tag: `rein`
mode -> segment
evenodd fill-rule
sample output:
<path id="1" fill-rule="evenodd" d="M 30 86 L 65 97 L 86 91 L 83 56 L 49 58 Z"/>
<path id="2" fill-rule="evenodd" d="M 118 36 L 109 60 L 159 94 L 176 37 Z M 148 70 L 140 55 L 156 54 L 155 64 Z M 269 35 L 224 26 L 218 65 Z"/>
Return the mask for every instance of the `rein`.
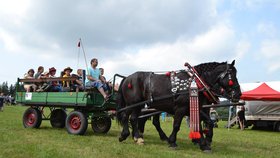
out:
<path id="1" fill-rule="evenodd" d="M 204 96 L 210 101 L 216 103 L 218 103 L 219 102 L 212 91 L 211 91 L 209 87 L 200 77 L 194 67 L 192 67 L 189 63 L 185 63 L 185 66 L 189 69 L 185 71 L 192 77 L 192 79 L 193 77 L 197 85 L 199 91 L 203 91 Z"/>

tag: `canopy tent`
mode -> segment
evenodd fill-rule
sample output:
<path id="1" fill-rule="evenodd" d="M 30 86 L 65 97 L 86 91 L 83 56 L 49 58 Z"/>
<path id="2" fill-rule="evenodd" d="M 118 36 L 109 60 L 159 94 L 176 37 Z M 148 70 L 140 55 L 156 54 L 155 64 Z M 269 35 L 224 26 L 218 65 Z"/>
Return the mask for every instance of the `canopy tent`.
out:
<path id="1" fill-rule="evenodd" d="M 241 89 L 242 93 L 241 99 L 245 100 L 245 117 L 247 121 L 250 120 L 279 120 L 280 114 L 280 82 L 278 81 L 274 81 L 272 82 L 268 82 L 248 83 L 244 83 L 240 84 Z M 236 119 L 236 117 L 234 117 L 230 122 L 231 115 L 231 111 L 229 111 L 229 116 L 228 127 L 235 123 Z M 237 106 L 236 109 L 236 113 L 242 108 Z"/>
<path id="2" fill-rule="evenodd" d="M 241 99 L 246 100 L 254 100 L 271 101 L 280 101 L 280 92 L 275 90 L 269 86 L 265 83 L 263 83 L 256 88 L 248 91 L 242 92 L 242 94 Z"/>

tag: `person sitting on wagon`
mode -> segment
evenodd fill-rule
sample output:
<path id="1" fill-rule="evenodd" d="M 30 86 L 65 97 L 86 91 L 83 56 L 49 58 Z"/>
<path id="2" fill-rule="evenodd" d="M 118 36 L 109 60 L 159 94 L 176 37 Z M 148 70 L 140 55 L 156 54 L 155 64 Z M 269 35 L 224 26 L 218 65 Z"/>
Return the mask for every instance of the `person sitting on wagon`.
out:
<path id="1" fill-rule="evenodd" d="M 77 77 L 77 79 L 72 83 L 74 83 L 73 86 L 75 90 L 76 88 L 76 92 L 81 91 L 85 90 L 84 89 L 83 76 L 83 70 L 82 69 L 78 69 L 77 72 L 77 74 L 72 74 L 73 77 Z"/>
<path id="2" fill-rule="evenodd" d="M 100 78 L 102 82 L 104 85 L 104 89 L 110 90 L 111 87 L 112 89 L 112 84 L 110 84 L 110 83 L 106 81 L 106 79 L 104 75 L 104 68 L 99 68 L 100 72 Z"/>
<path id="3" fill-rule="evenodd" d="M 98 62 L 99 61 L 95 58 L 93 58 L 90 63 L 91 63 L 91 67 L 88 68 L 88 73 L 86 79 L 86 86 L 89 87 L 94 87 L 98 89 L 99 91 L 103 96 L 105 100 L 108 100 L 108 94 L 104 91 L 107 91 L 106 86 L 101 82 L 107 82 L 103 80 L 105 79 L 103 78 L 102 78 L 100 74 L 100 70 L 97 68 Z"/>
<path id="4" fill-rule="evenodd" d="M 35 79 L 40 79 L 43 74 L 44 70 L 44 67 L 43 66 L 39 66 L 37 70 L 37 72 L 34 76 Z M 42 82 L 38 82 L 36 83 L 35 83 L 38 89 L 35 91 L 40 91 L 40 90 L 43 85 L 43 83 Z"/>
<path id="5" fill-rule="evenodd" d="M 46 82 L 42 82 L 41 84 L 42 85 L 38 87 L 40 88 L 35 91 L 39 92 L 48 91 L 51 86 L 51 84 Z M 42 73 L 39 78 L 40 79 L 49 78 L 49 72 L 47 71 L 43 73 Z"/>
<path id="6" fill-rule="evenodd" d="M 50 91 L 55 92 L 61 92 L 62 90 L 61 86 L 58 81 L 51 81 L 50 84 Z M 55 77 L 56 71 L 57 70 L 53 67 L 49 68 L 49 77 L 51 78 L 55 78 L 56 76 Z"/>
<path id="7" fill-rule="evenodd" d="M 71 77 L 71 72 L 74 70 L 69 67 L 68 67 L 64 69 L 64 75 L 62 76 L 63 78 L 70 77 Z M 71 81 L 63 81 L 62 84 L 63 87 L 66 87 L 70 89 L 71 85 Z"/>
<path id="8" fill-rule="evenodd" d="M 104 68 L 99 68 L 101 77 L 102 79 L 102 83 L 105 84 L 106 88 L 105 86 L 105 89 L 112 90 L 113 86 L 113 84 L 112 83 L 107 81 L 104 75 Z M 118 91 L 119 87 L 120 86 L 116 83 L 115 82 L 114 90 L 117 91 Z"/>
<path id="9" fill-rule="evenodd" d="M 24 88 L 26 91 L 27 92 L 31 92 L 32 90 L 35 91 L 37 87 L 34 83 L 30 82 L 25 82 L 24 84 Z M 24 79 L 34 79 L 34 70 L 33 69 L 29 69 L 27 73 L 26 75 L 25 73 Z"/>
<path id="10" fill-rule="evenodd" d="M 37 73 L 35 75 L 35 79 L 39 79 L 44 71 L 44 67 L 43 66 L 39 66 L 38 69 Z"/>

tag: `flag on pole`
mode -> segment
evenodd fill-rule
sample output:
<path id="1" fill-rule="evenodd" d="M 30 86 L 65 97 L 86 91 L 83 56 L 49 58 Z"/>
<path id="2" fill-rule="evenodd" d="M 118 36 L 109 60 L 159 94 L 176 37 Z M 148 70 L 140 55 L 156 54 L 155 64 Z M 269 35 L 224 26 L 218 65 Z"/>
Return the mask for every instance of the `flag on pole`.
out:
<path id="1" fill-rule="evenodd" d="M 79 41 L 77 46 L 80 47 L 80 41 Z"/>

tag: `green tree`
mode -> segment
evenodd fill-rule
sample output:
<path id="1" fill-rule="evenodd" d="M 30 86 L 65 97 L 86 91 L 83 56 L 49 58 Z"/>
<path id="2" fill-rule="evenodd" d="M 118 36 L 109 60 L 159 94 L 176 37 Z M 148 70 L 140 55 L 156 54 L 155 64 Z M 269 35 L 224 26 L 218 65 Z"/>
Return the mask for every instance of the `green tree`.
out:
<path id="1" fill-rule="evenodd" d="M 8 95 L 9 94 L 8 83 L 9 82 L 3 82 L 1 86 L 1 92 L 5 94 L 3 95 Z"/>
<path id="2" fill-rule="evenodd" d="M 16 90 L 14 85 L 12 83 L 9 88 L 9 95 L 12 95 L 10 96 L 15 97 Z"/>

